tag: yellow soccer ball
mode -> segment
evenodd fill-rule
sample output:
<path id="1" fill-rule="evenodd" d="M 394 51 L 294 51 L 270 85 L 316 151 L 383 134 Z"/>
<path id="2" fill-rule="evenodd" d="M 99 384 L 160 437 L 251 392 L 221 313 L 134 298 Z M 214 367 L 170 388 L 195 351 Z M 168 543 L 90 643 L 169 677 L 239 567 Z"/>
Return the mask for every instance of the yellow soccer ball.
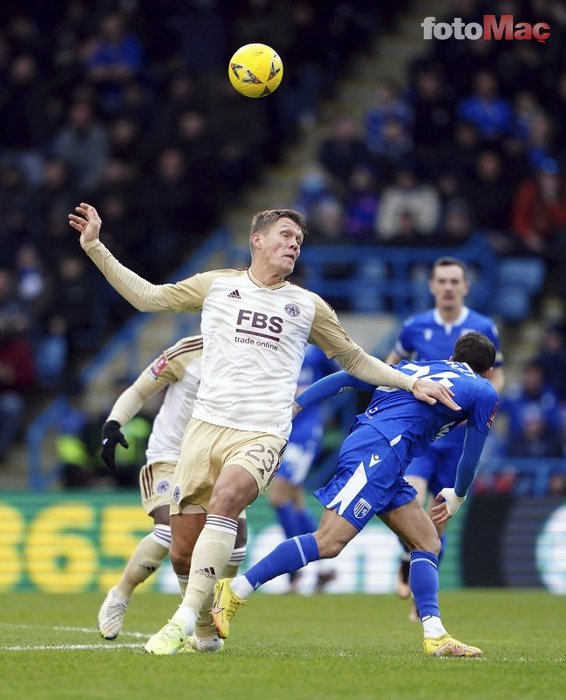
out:
<path id="1" fill-rule="evenodd" d="M 242 95 L 252 98 L 260 98 L 268 96 L 278 88 L 283 76 L 283 64 L 278 54 L 269 46 L 259 43 L 251 43 L 243 46 L 236 51 L 230 60 L 228 70 L 228 76 L 233 87 Z"/>

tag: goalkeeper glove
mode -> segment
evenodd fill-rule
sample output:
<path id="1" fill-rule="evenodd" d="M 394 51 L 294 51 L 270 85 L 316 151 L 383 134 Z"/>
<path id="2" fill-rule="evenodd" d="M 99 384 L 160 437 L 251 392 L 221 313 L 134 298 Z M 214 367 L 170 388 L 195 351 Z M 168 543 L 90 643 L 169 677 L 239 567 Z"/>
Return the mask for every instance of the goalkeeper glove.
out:
<path id="1" fill-rule="evenodd" d="M 464 501 L 466 497 L 465 496 L 461 497 L 456 495 L 454 488 L 443 488 L 437 496 L 437 500 L 441 497 L 443 497 L 446 503 L 447 513 L 451 518 L 457 512 L 461 505 Z"/>
<path id="2" fill-rule="evenodd" d="M 115 460 L 115 451 L 117 444 L 121 444 L 124 448 L 128 448 L 129 444 L 120 429 L 120 425 L 116 420 L 111 420 L 104 423 L 102 430 L 102 445 L 101 458 L 112 472 L 116 467 Z"/>

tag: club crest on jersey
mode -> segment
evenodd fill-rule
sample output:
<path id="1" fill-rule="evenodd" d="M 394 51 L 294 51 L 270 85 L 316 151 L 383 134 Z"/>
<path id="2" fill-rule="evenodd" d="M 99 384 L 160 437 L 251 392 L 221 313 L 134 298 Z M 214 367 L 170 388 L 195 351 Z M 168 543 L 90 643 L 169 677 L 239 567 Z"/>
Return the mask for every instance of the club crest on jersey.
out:
<path id="1" fill-rule="evenodd" d="M 156 490 L 158 494 L 162 494 L 166 493 L 169 489 L 170 485 L 169 481 L 165 480 L 161 480 L 158 484 L 157 483 Z"/>
<path id="2" fill-rule="evenodd" d="M 174 504 L 178 504 L 180 500 L 180 486 L 176 485 L 173 492 L 172 497 L 172 501 Z"/>
<path id="3" fill-rule="evenodd" d="M 153 364 L 150 368 L 150 373 L 154 379 L 157 379 L 162 372 L 164 371 L 168 364 L 168 360 L 166 355 L 164 352 Z"/>
<path id="4" fill-rule="evenodd" d="M 284 310 L 288 315 L 294 318 L 298 317 L 300 315 L 301 311 L 300 307 L 296 304 L 294 303 L 290 303 L 285 305 Z"/>
<path id="5" fill-rule="evenodd" d="M 365 517 L 370 510 L 371 506 L 365 499 L 361 498 L 355 505 L 353 511 L 354 515 L 357 519 L 361 519 Z"/>
<path id="6" fill-rule="evenodd" d="M 424 338 L 426 342 L 430 341 L 433 335 L 433 333 L 432 329 L 428 329 L 428 328 L 424 330 Z"/>

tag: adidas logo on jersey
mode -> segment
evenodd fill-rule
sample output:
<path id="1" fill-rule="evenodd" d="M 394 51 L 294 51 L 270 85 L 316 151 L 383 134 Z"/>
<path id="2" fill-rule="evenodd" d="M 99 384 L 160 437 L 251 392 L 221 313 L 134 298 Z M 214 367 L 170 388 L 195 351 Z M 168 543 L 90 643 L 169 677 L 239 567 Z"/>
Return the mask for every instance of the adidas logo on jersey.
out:
<path id="1" fill-rule="evenodd" d="M 236 289 L 235 289 L 227 295 L 229 299 L 230 298 L 241 300 L 241 296 L 238 290 Z"/>

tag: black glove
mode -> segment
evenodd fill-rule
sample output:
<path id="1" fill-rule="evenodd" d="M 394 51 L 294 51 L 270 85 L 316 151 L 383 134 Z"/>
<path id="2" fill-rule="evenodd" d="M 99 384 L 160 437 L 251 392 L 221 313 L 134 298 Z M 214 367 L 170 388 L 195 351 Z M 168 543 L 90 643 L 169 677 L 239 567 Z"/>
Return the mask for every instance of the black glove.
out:
<path id="1" fill-rule="evenodd" d="M 124 448 L 128 448 L 129 444 L 120 429 L 120 425 L 117 421 L 111 420 L 104 423 L 102 430 L 102 445 L 101 458 L 112 472 L 116 468 L 115 459 L 115 451 L 117 444 L 121 444 Z"/>

